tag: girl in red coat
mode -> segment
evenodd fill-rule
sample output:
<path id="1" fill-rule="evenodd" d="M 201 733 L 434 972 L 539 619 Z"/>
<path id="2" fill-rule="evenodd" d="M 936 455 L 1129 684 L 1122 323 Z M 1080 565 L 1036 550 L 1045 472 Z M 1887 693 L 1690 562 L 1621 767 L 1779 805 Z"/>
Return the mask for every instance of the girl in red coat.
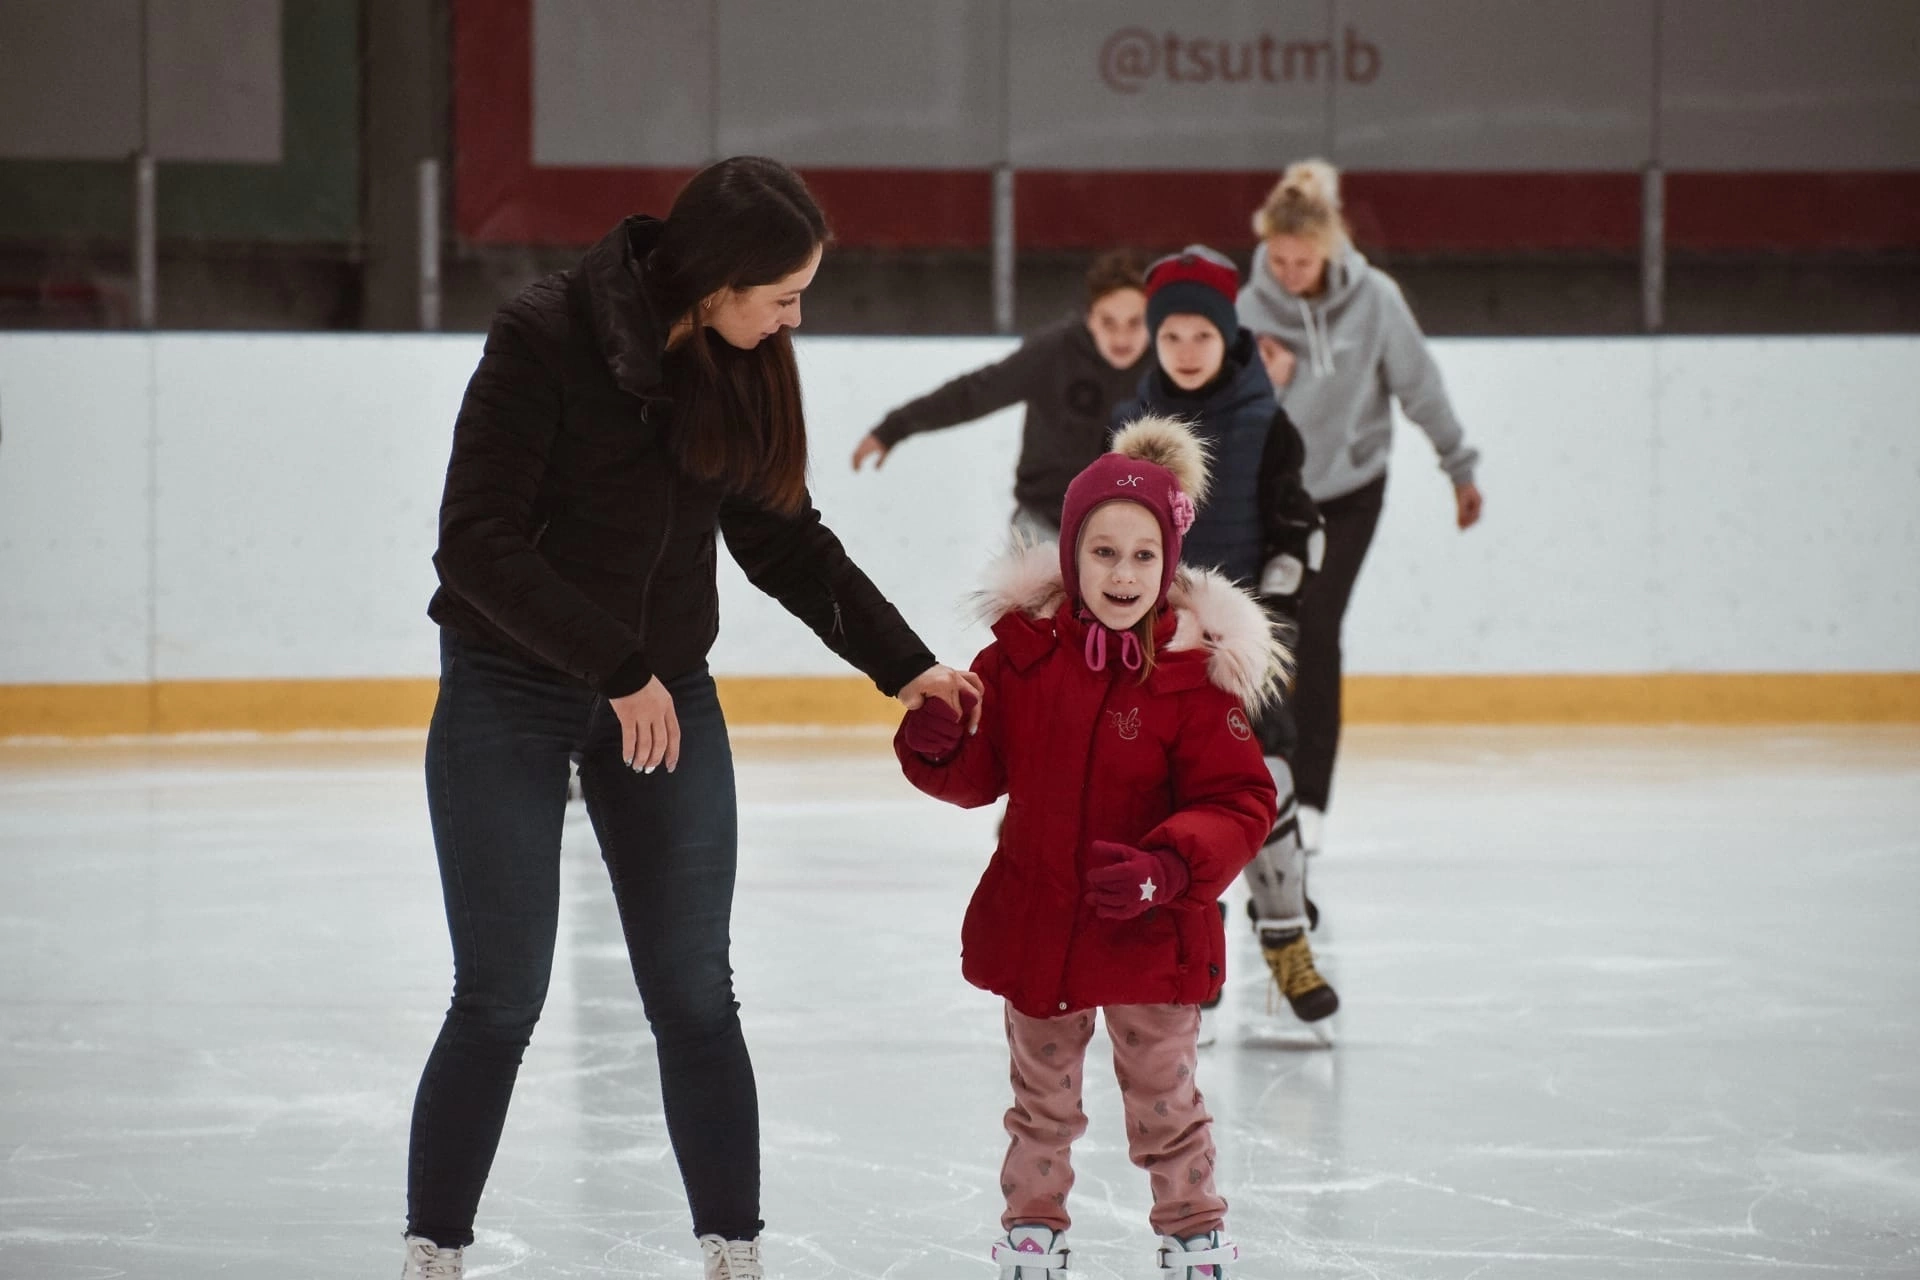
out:
<path id="1" fill-rule="evenodd" d="M 1009 797 L 1000 843 L 974 895 L 963 925 L 963 972 L 970 982 L 1004 997 L 1014 1099 L 1004 1121 L 1012 1140 L 1001 1175 L 1007 1235 L 993 1250 L 1006 1280 L 1064 1280 L 1071 1143 L 1085 1130 L 1080 1077 L 1096 1009 L 1104 1009 L 1123 1100 L 1131 1160 L 1149 1171 L 1162 1274 L 1172 1280 L 1223 1280 L 1237 1251 L 1224 1237 L 1225 1202 L 1214 1188 L 1211 1122 L 1194 1080 L 1200 1003 L 1220 990 L 1226 949 L 1217 899 L 1257 852 L 1275 818 L 1275 791 L 1249 716 L 1277 693 L 1285 655 L 1257 602 L 1217 574 L 1180 568 L 1181 543 L 1207 485 L 1204 450 L 1183 425 L 1151 417 L 1130 425 L 1067 489 L 1059 544 L 1015 545 L 982 598 L 996 638 L 973 663 L 986 689 L 978 733 L 966 735 L 953 709 L 935 699 L 903 721 L 895 747 L 909 780 L 928 794 L 968 808 Z"/>

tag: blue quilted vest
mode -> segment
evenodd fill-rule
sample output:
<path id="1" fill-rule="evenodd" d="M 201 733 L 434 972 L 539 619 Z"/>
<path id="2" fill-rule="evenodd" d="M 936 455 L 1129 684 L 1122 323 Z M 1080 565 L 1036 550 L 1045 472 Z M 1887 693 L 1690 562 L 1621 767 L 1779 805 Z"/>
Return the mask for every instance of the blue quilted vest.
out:
<path id="1" fill-rule="evenodd" d="M 1218 568 L 1243 587 L 1256 584 L 1262 568 L 1263 526 L 1259 504 L 1259 474 L 1268 434 L 1278 407 L 1271 383 L 1255 351 L 1251 336 L 1243 329 L 1228 353 L 1221 375 L 1199 392 L 1183 392 L 1169 381 L 1156 363 L 1143 377 L 1135 399 L 1116 408 L 1113 424 L 1114 431 L 1146 412 L 1174 417 L 1188 423 L 1210 450 L 1210 495 L 1184 541 L 1182 560 L 1190 566 Z"/>

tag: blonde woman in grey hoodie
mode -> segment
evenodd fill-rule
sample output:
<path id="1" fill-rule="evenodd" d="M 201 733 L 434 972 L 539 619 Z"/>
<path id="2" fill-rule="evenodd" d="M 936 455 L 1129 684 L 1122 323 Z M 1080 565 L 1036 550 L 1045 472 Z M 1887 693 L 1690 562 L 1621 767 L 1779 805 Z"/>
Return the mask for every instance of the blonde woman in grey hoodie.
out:
<path id="1" fill-rule="evenodd" d="M 1298 727 L 1298 743 L 1292 765 L 1301 813 L 1302 841 L 1310 852 L 1318 851 L 1340 734 L 1341 628 L 1347 604 L 1379 519 L 1386 483 L 1395 400 L 1430 439 L 1455 490 L 1458 528 L 1466 530 L 1479 520 L 1483 499 L 1473 480 L 1477 451 L 1468 447 L 1420 328 L 1396 283 L 1353 247 L 1340 207 L 1337 169 L 1317 159 L 1290 166 L 1253 220 L 1261 241 L 1237 305 L 1242 326 L 1254 333 L 1279 400 L 1303 436 L 1306 449 L 1303 482 L 1325 518 L 1326 551 L 1319 575 L 1303 591 L 1296 639 L 1298 671 L 1291 707 Z"/>

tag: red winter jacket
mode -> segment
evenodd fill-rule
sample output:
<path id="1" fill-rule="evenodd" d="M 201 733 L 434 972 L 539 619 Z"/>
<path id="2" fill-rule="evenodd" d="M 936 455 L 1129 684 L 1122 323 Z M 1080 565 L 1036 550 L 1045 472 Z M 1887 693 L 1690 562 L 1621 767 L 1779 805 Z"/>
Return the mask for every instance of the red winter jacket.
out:
<path id="1" fill-rule="evenodd" d="M 1256 853 L 1275 819 L 1276 794 L 1246 710 L 1273 695 L 1285 656 L 1258 604 L 1217 574 L 1180 570 L 1161 621 L 1156 669 L 1145 683 L 1110 657 L 1105 671 L 1091 671 L 1084 656 L 1085 627 L 1064 603 L 1056 548 L 1046 544 L 1015 551 L 1000 564 L 987 598 L 996 638 L 972 664 L 987 686 L 980 729 L 947 763 L 931 764 L 895 739 L 895 749 L 909 780 L 929 795 L 968 808 L 1010 797 L 1000 842 L 967 910 L 962 932 L 963 976 L 1037 1018 L 1108 1004 L 1201 1003 L 1220 990 L 1226 945 L 1217 900 Z M 1097 839 L 1171 850 L 1187 863 L 1192 881 L 1182 897 L 1127 921 L 1102 920 L 1083 902 L 1089 847 Z"/>

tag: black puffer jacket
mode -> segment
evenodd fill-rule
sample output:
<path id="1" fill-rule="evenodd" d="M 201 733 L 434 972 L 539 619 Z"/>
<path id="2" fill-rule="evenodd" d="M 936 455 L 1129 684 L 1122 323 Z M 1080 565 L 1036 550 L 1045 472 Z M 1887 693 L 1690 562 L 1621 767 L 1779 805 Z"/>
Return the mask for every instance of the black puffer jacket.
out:
<path id="1" fill-rule="evenodd" d="M 443 627 L 616 697 L 700 666 L 717 635 L 716 537 L 721 535 L 746 574 L 890 696 L 934 664 L 931 653 L 846 553 L 810 502 L 790 518 L 721 492 L 679 470 L 668 443 L 674 408 L 661 367 L 669 324 L 648 302 L 639 270 L 660 229 L 657 220 L 632 216 L 591 249 L 576 268 L 532 285 L 498 312 L 456 421 L 434 560 L 441 584 L 428 609 Z"/>

